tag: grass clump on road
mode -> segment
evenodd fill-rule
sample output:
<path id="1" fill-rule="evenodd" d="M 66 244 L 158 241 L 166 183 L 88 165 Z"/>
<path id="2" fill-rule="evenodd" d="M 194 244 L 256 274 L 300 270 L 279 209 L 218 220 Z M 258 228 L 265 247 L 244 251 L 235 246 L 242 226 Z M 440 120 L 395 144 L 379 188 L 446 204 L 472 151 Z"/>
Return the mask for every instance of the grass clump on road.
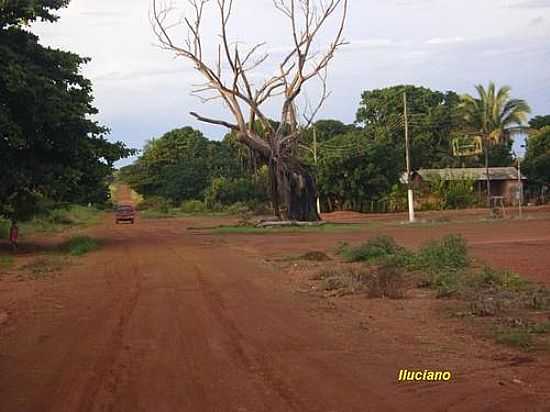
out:
<path id="1" fill-rule="evenodd" d="M 65 252 L 73 256 L 81 256 L 86 254 L 92 251 L 99 249 L 100 245 L 99 241 L 88 236 L 76 236 L 71 238 L 65 242 L 61 245 L 61 249 Z"/>
<path id="2" fill-rule="evenodd" d="M 10 269 L 13 267 L 14 263 L 14 258 L 11 256 L 0 256 L 0 269 L 4 269 L 5 270 Z"/>
<path id="3" fill-rule="evenodd" d="M 413 264 L 416 267 L 423 270 L 436 271 L 443 269 L 452 270 L 461 270 L 470 266 L 470 262 L 466 242 L 462 236 L 458 235 L 449 235 L 440 240 L 431 241 L 422 247 L 416 255 Z"/>
<path id="4" fill-rule="evenodd" d="M 384 265 L 370 270 L 366 268 L 348 268 L 343 270 L 333 269 L 324 270 L 314 277 L 313 280 L 320 280 L 320 289 L 340 296 L 354 294 L 365 294 L 369 297 L 374 298 L 382 298 L 399 299 L 404 297 L 404 275 L 402 270 L 393 266 L 387 265 Z"/>
<path id="5" fill-rule="evenodd" d="M 44 256 L 38 257 L 26 264 L 20 267 L 19 270 L 26 274 L 24 276 L 33 280 L 45 279 L 62 270 L 68 264 L 67 258 L 62 256 L 50 255 L 48 256 Z"/>
<path id="6" fill-rule="evenodd" d="M 342 246 L 339 251 L 340 255 L 348 262 L 370 262 L 385 258 L 402 254 L 405 250 L 396 243 L 394 239 L 388 236 L 379 236 L 369 240 L 367 242 L 356 247 L 349 247 L 347 244 Z"/>

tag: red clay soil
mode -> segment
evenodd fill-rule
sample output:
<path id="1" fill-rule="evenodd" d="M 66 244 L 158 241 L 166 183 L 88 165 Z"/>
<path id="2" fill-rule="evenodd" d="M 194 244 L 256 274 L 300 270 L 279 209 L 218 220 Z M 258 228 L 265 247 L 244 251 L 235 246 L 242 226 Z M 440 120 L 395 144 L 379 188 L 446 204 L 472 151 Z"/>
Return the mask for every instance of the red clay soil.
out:
<path id="1" fill-rule="evenodd" d="M 357 240 L 372 235 L 363 233 L 318 235 L 220 236 L 185 229 L 205 223 L 195 219 L 152 221 L 138 220 L 135 225 L 115 225 L 110 217 L 104 224 L 87 232 L 103 241 L 103 248 L 66 267 L 57 277 L 17 282 L 7 275 L 0 279 L 0 412 L 95 411 L 399 411 L 403 410 L 488 411 L 550 410 L 550 363 L 546 355 L 526 356 L 469 335 L 462 322 L 440 319 L 422 296 L 402 301 L 343 299 L 336 305 L 292 288 L 292 274 L 261 262 L 268 255 L 302 252 L 342 239 Z M 472 228 L 462 230 L 475 244 L 476 253 L 494 256 L 494 250 L 513 250 L 512 243 L 496 243 L 502 235 L 517 232 L 515 236 L 529 243 L 548 242 L 548 222 L 538 222 L 523 230 L 491 225 L 483 237 Z M 454 379 L 449 383 L 396 383 L 399 369 L 452 370 Z M 435 233 L 397 227 L 387 231 L 414 245 Z M 454 231 L 445 225 L 445 230 L 437 229 L 437 234 Z M 548 254 L 539 255 L 548 265 Z M 47 243 L 34 239 L 36 247 Z"/>

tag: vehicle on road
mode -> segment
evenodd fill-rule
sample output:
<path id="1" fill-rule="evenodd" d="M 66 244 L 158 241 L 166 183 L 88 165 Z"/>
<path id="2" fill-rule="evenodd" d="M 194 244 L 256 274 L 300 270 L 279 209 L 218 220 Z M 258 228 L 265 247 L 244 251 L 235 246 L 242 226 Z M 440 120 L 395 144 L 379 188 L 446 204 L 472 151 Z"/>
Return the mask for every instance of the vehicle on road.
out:
<path id="1" fill-rule="evenodd" d="M 135 208 L 131 205 L 118 205 L 116 209 L 115 216 L 115 220 L 117 225 L 121 222 L 129 222 L 134 225 L 135 217 Z"/>

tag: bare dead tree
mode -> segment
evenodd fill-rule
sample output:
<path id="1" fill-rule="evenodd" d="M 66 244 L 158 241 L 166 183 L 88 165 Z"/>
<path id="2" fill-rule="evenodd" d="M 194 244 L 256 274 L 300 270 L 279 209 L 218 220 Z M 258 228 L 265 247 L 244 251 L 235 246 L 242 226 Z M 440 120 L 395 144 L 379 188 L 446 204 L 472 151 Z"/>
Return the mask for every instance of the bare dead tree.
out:
<path id="1" fill-rule="evenodd" d="M 348 8 L 348 0 L 273 0 L 274 7 L 288 19 L 292 42 L 292 46 L 277 65 L 277 73 L 256 86 L 252 73 L 268 60 L 269 54 L 262 51 L 266 43 L 260 42 L 245 50 L 237 43 L 231 42 L 228 33 L 233 7 L 233 0 L 187 0 L 192 16 L 173 21 L 173 3 L 160 4 L 162 0 L 153 0 L 151 18 L 153 29 L 161 47 L 174 52 L 176 56 L 188 59 L 206 81 L 194 89 L 193 94 L 198 96 L 204 101 L 220 100 L 232 114 L 233 122 L 205 117 L 194 112 L 190 114 L 200 121 L 225 127 L 236 133 L 239 141 L 264 159 L 269 165 L 272 201 L 275 214 L 281 217 L 280 202 L 284 200 L 288 220 L 315 221 L 320 219 L 316 207 L 316 184 L 311 174 L 295 154 L 294 148 L 301 132 L 297 112 L 297 99 L 303 91 L 305 83 L 316 79 L 322 82 L 322 94 L 319 105 L 306 120 L 309 125 L 328 96 L 326 90 L 327 68 L 337 49 L 345 44 L 343 34 Z M 211 64 L 207 62 L 201 28 L 208 3 L 215 3 L 221 31 L 217 44 L 217 56 Z M 270 122 L 264 110 L 265 105 L 274 99 L 281 102 L 279 125 Z M 335 19 L 333 40 L 321 51 L 314 49 L 314 43 Z M 173 28 L 184 25 L 188 36 L 180 42 L 174 40 Z M 264 132 L 261 137 L 257 131 L 259 123 Z"/>

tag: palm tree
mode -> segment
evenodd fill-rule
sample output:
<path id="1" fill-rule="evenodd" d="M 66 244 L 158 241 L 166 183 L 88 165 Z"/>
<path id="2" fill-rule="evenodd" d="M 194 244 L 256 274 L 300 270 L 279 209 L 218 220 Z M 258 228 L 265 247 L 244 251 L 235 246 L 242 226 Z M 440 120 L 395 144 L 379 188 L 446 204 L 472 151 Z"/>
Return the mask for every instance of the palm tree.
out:
<path id="1" fill-rule="evenodd" d="M 465 120 L 472 129 L 482 136 L 485 155 L 485 163 L 487 183 L 487 196 L 488 206 L 490 207 L 491 196 L 489 170 L 489 145 L 494 144 L 499 144 L 509 140 L 512 134 L 523 127 L 531 110 L 529 106 L 525 100 L 511 98 L 511 89 L 508 85 L 496 90 L 494 82 L 490 82 L 487 90 L 481 85 L 476 86 L 479 97 L 473 97 L 467 94 L 462 97 L 462 106 L 464 113 Z"/>

